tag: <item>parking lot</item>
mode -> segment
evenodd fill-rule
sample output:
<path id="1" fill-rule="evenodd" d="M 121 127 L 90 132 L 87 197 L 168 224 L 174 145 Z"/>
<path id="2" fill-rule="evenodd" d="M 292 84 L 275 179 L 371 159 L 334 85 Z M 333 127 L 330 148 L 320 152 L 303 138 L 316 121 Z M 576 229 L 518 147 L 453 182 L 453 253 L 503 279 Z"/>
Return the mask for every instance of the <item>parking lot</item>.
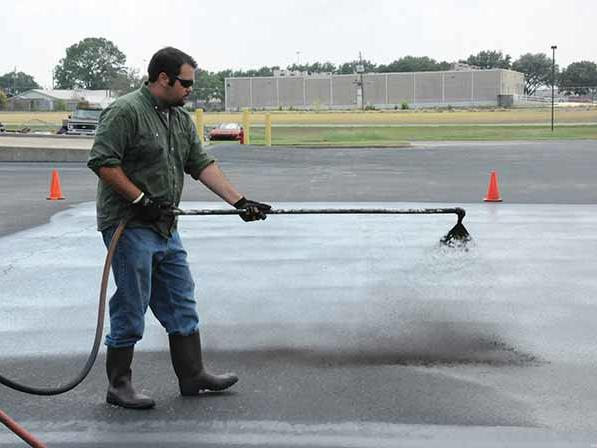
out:
<path id="1" fill-rule="evenodd" d="M 111 407 L 103 403 L 106 383 L 101 356 L 87 381 L 72 392 L 55 398 L 31 397 L 4 388 L 0 407 L 52 446 L 197 446 L 528 446 L 590 446 L 597 443 L 597 372 L 593 329 L 597 314 L 595 268 L 597 209 L 595 203 L 597 148 L 595 141 L 420 144 L 408 149 L 298 149 L 219 146 L 211 150 L 232 181 L 250 198 L 267 202 L 279 208 L 463 206 L 468 212 L 464 222 L 474 239 L 468 251 L 443 249 L 437 242 L 455 222 L 452 216 L 270 216 L 265 222 L 246 224 L 236 217 L 181 218 L 180 227 L 197 283 L 198 299 L 209 364 L 215 370 L 235 370 L 242 378 L 231 392 L 187 400 L 178 396 L 164 335 L 155 319 L 148 315 L 148 330 L 134 363 L 135 382 L 158 401 L 155 411 L 139 413 Z M 0 355 L 3 374 L 39 385 L 56 384 L 74 375 L 90 347 L 94 329 L 97 288 L 105 250 L 95 229 L 94 203 L 96 178 L 82 163 L 0 163 L 0 279 Z M 227 207 L 189 178 L 182 204 L 184 208 Z M 503 204 L 483 204 L 490 170 L 498 171 Z M 45 201 L 52 168 L 58 168 L 66 201 Z M 18 446 L 17 438 L 5 431 L 0 432 L 0 446 Z"/>

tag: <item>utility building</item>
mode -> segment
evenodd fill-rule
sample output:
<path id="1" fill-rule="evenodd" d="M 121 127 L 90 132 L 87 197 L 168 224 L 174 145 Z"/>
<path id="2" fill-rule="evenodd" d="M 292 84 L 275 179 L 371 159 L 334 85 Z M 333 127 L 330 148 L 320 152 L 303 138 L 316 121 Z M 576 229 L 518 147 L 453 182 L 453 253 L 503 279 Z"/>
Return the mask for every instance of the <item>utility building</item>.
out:
<path id="1" fill-rule="evenodd" d="M 518 72 L 504 69 L 483 70 L 391 73 L 375 73 L 344 75 L 321 74 L 242 78 L 225 78 L 225 107 L 227 111 L 237 111 L 244 108 L 259 109 L 292 109 L 306 110 L 329 109 L 355 109 L 367 106 L 383 109 L 400 108 L 403 103 L 407 103 L 410 108 L 428 107 L 511 106 L 524 95 L 524 75 Z"/>
<path id="2" fill-rule="evenodd" d="M 14 111 L 45 111 L 64 110 L 71 111 L 75 109 L 79 103 L 84 102 L 103 107 L 113 101 L 112 92 L 108 90 L 87 90 L 83 89 L 73 90 L 48 90 L 34 89 L 22 93 L 13 97 L 9 98 L 9 110 Z M 61 107 L 57 107 L 60 103 Z"/>

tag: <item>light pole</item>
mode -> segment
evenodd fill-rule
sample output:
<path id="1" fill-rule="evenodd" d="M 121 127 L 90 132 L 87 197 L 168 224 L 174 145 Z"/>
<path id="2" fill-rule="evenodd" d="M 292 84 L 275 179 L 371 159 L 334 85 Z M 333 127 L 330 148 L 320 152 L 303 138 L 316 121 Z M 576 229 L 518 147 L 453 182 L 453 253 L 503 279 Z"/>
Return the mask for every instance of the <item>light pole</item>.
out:
<path id="1" fill-rule="evenodd" d="M 296 52 L 297 58 L 297 63 L 296 61 L 297 69 L 298 71 L 299 64 L 300 60 L 299 62 L 299 57 L 301 52 L 297 50 Z"/>
<path id="2" fill-rule="evenodd" d="M 551 130 L 553 133 L 554 129 L 554 119 L 555 91 L 555 51 L 558 47 L 554 45 L 552 47 L 551 45 L 552 53 L 552 97 L 551 118 Z"/>
<path id="3" fill-rule="evenodd" d="M 359 54 L 359 63 L 357 66 L 357 70 L 356 70 L 360 75 L 360 82 L 359 82 L 361 93 L 361 109 L 365 111 L 365 98 L 364 79 L 363 75 L 364 71 L 364 67 L 362 59 L 362 55 L 360 51 Z"/>

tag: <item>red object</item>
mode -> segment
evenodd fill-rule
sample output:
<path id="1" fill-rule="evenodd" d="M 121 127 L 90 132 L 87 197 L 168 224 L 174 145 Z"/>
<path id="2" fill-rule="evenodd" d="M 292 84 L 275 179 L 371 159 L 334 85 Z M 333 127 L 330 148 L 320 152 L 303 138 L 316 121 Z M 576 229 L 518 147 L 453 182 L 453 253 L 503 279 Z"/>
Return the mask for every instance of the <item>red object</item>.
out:
<path id="1" fill-rule="evenodd" d="M 243 134 L 243 130 L 241 125 L 237 123 L 222 123 L 215 128 L 210 131 L 208 135 L 210 140 L 236 140 L 241 141 Z"/>
<path id="2" fill-rule="evenodd" d="M 244 131 L 241 127 L 239 139 L 240 144 L 245 144 Z"/>
<path id="3" fill-rule="evenodd" d="M 490 177 L 487 195 L 484 199 L 485 202 L 501 202 L 502 200 L 499 192 L 497 175 L 495 171 L 492 171 Z"/>
<path id="4" fill-rule="evenodd" d="M 61 200 L 65 199 L 62 194 L 61 189 L 59 176 L 58 171 L 54 169 L 52 172 L 52 176 L 50 188 L 50 195 L 46 198 L 49 200 Z"/>
<path id="5" fill-rule="evenodd" d="M 46 448 L 46 445 L 34 436 L 28 432 L 21 426 L 15 421 L 2 411 L 0 409 L 0 422 L 4 424 L 7 428 L 13 432 L 30 446 L 36 448 Z"/>

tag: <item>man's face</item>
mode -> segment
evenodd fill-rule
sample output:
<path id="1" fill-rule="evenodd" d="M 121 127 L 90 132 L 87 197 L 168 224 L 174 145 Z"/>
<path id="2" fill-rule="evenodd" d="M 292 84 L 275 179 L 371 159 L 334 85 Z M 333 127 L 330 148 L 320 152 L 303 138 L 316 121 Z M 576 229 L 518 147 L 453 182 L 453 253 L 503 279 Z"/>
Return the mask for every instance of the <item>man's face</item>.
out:
<path id="1" fill-rule="evenodd" d="M 180 70 L 180 74 L 172 79 L 174 82 L 173 86 L 167 85 L 165 91 L 165 96 L 164 100 L 172 106 L 184 106 L 186 100 L 192 91 L 192 84 L 185 88 L 184 84 L 188 81 L 194 81 L 194 70 L 192 66 L 188 64 L 183 64 Z"/>

